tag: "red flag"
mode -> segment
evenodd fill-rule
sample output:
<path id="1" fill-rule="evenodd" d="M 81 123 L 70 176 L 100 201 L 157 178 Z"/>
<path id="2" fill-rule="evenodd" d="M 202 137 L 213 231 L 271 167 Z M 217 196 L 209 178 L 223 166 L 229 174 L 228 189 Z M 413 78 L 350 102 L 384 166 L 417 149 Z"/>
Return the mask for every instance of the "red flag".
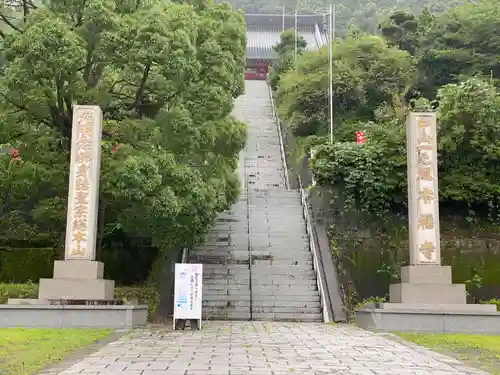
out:
<path id="1" fill-rule="evenodd" d="M 366 139 L 365 135 L 363 131 L 360 131 L 355 133 L 356 135 L 356 142 L 359 146 L 359 144 L 364 144 L 366 143 Z"/>
<path id="2" fill-rule="evenodd" d="M 120 147 L 122 145 L 119 143 L 117 143 L 112 149 L 111 151 L 113 155 Z"/>
<path id="3" fill-rule="evenodd" d="M 11 155 L 11 159 L 16 162 L 16 163 L 20 161 L 20 153 L 19 149 L 13 148 L 12 148 L 10 153 Z"/>

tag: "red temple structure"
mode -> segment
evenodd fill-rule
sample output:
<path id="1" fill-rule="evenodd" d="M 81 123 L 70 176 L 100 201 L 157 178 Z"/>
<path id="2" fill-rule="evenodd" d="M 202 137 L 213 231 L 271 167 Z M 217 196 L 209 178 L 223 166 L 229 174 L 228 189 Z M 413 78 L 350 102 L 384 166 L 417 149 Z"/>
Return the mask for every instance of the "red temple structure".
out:
<path id="1" fill-rule="evenodd" d="M 246 80 L 265 80 L 270 69 L 272 62 L 276 57 L 276 53 L 273 48 L 280 41 L 280 34 L 285 30 L 295 28 L 295 15 L 290 15 L 246 14 L 245 17 L 247 28 L 246 64 L 245 77 Z M 327 15 L 297 15 L 297 26 L 298 34 L 306 40 L 308 50 L 315 50 L 320 48 L 328 42 L 327 22 Z"/>

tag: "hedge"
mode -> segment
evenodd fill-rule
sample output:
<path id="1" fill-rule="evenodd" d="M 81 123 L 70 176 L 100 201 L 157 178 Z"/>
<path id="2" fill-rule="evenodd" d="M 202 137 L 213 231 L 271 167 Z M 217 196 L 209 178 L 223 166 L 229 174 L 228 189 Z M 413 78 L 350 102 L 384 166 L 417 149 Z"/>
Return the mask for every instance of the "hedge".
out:
<path id="1" fill-rule="evenodd" d="M 154 287 L 148 286 L 132 286 L 128 287 L 117 287 L 115 290 L 115 299 L 122 300 L 126 303 L 134 303 L 136 302 L 148 305 L 149 314 L 149 319 L 151 320 L 159 304 L 159 294 Z M 0 283 L 0 304 L 5 304 L 9 298 L 38 298 L 38 284 L 32 283 L 17 284 L 5 283 Z"/>
<path id="2" fill-rule="evenodd" d="M 48 278 L 52 277 L 53 267 L 53 263 L 57 256 L 53 248 L 0 248 L 0 282 L 11 283 L 24 283 L 30 281 L 37 281 L 41 278 Z"/>

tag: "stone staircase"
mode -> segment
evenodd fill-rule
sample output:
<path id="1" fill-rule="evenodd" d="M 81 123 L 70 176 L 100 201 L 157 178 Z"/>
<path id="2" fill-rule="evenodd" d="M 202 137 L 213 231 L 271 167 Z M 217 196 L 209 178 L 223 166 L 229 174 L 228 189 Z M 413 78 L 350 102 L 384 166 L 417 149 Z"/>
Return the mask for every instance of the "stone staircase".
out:
<path id="1" fill-rule="evenodd" d="M 246 81 L 246 93 L 235 102 L 234 116 L 248 124 L 249 136 L 245 150 L 241 153 L 239 171 L 242 183 L 242 193 L 229 212 L 221 214 L 203 246 L 191 252 L 190 261 L 204 263 L 203 309 L 204 319 L 307 321 L 322 321 L 322 314 L 319 293 L 304 221 L 298 192 L 286 189 L 277 128 L 272 116 L 266 81 Z"/>

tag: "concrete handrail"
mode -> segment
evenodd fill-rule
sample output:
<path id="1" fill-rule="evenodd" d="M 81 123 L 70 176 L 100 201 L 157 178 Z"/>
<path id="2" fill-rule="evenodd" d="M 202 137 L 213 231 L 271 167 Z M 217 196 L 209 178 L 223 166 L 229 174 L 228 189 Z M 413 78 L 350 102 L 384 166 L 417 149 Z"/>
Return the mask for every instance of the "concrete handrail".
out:
<path id="1" fill-rule="evenodd" d="M 285 185 L 286 189 L 290 190 L 290 184 L 286 158 L 281 128 L 279 117 L 278 117 L 274 101 L 272 89 L 268 81 L 268 86 L 270 101 L 271 105 L 272 115 L 276 123 L 278 133 L 280 148 L 281 157 L 282 161 L 283 168 L 285 180 Z"/>
<path id="2" fill-rule="evenodd" d="M 316 273 L 317 285 L 320 294 L 323 317 L 324 322 L 326 323 L 334 321 L 333 310 L 332 305 L 330 300 L 330 296 L 325 287 L 323 266 L 320 262 L 320 258 L 318 252 L 319 251 L 313 226 L 306 193 L 302 186 L 300 176 L 298 176 L 298 186 L 301 204 L 303 208 L 303 214 L 306 225 L 306 230 L 309 240 L 309 246 L 313 256 L 313 266 Z"/>

